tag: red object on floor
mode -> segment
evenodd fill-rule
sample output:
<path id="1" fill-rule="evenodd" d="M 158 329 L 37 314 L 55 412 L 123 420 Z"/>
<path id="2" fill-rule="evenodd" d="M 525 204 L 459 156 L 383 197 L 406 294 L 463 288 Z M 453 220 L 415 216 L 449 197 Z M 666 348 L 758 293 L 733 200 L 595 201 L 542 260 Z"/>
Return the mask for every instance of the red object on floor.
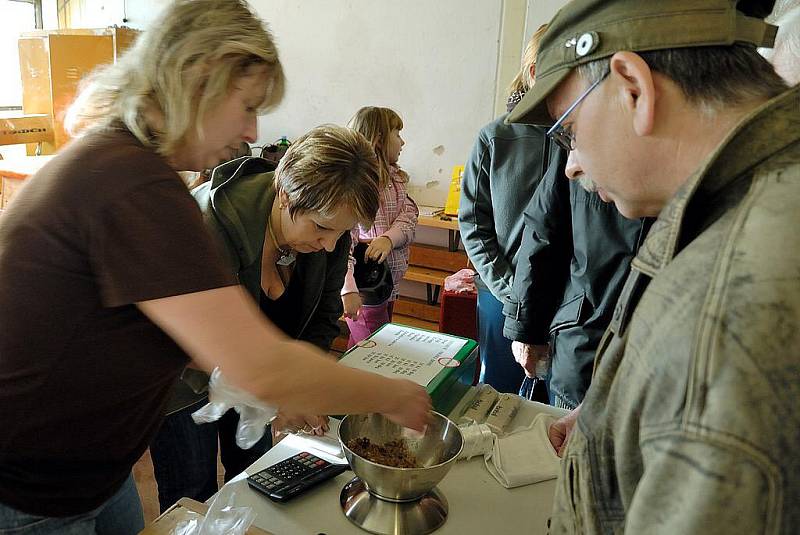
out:
<path id="1" fill-rule="evenodd" d="M 443 291 L 440 300 L 440 308 L 439 331 L 445 333 L 451 334 L 477 340 L 477 325 L 476 318 L 477 294 L 471 293 L 458 293 L 447 291 Z"/>
<path id="2" fill-rule="evenodd" d="M 443 290 L 440 300 L 440 307 L 439 332 L 465 337 L 477 341 L 477 293 L 457 293 Z M 480 373 L 480 360 L 476 365 L 475 384 Z"/>

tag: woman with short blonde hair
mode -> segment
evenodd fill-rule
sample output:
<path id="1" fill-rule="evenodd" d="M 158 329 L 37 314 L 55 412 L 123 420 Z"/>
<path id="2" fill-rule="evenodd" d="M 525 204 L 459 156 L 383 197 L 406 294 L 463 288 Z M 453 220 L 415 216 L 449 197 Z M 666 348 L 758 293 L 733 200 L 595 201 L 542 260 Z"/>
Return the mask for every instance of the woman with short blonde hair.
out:
<path id="1" fill-rule="evenodd" d="M 344 206 L 349 207 L 358 224 L 371 225 L 379 206 L 377 185 L 380 181 L 380 169 L 370 143 L 360 134 L 350 129 L 333 125 L 322 125 L 305 134 L 292 143 L 275 171 L 275 182 L 278 192 L 283 193 L 287 196 L 288 213 L 293 217 L 297 212 L 314 211 L 329 216 Z"/>
<path id="2" fill-rule="evenodd" d="M 289 337 L 306 341 L 327 352 L 339 332 L 338 321 L 343 312 L 339 292 L 344 280 L 350 247 L 350 229 L 359 223 L 371 224 L 379 203 L 377 160 L 371 146 L 362 135 L 340 126 L 322 125 L 301 136 L 291 145 L 274 173 L 272 163 L 261 158 L 243 157 L 214 168 L 211 180 L 191 191 L 203 212 L 205 223 L 225 253 L 229 270 L 260 306 L 261 312 Z M 206 382 L 208 376 L 188 369 L 177 385 L 168 408 L 168 416 L 150 448 L 162 512 L 182 496 L 205 502 L 217 489 L 217 459 L 219 450 L 227 481 L 257 460 L 272 445 L 269 433 L 247 451 L 237 446 L 235 436 L 239 416 L 232 409 L 216 422 L 197 427 L 190 415 L 208 400 L 206 394 L 197 394 L 197 381 Z M 313 414 L 291 419 L 282 414 L 272 423 L 273 434 L 300 429 L 321 434 L 328 428 L 325 417 Z"/>

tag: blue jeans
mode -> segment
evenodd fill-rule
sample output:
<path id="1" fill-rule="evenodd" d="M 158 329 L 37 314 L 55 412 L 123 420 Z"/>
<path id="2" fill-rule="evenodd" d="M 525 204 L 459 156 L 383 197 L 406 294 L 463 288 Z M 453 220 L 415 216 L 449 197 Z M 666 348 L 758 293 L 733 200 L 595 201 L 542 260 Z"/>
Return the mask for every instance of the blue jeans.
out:
<path id="1" fill-rule="evenodd" d="M 204 400 L 168 415 L 150 446 L 150 451 L 157 483 L 160 509 L 164 511 L 182 497 L 189 497 L 202 503 L 218 491 L 217 472 L 217 455 L 219 443 L 220 458 L 225 469 L 225 482 L 243 471 L 262 456 L 271 446 L 271 432 L 268 426 L 263 438 L 251 448 L 246 450 L 239 448 L 235 442 L 235 434 L 239 416 L 232 408 L 219 421 L 197 425 L 191 417 L 191 413 L 203 406 L 208 400 Z"/>
<path id="2" fill-rule="evenodd" d="M 511 341 L 503 336 L 504 317 L 502 313 L 502 303 L 496 299 L 492 293 L 484 287 L 478 286 L 477 310 L 479 349 L 482 367 L 480 378 L 481 383 L 489 384 L 499 392 L 518 394 L 525 375 L 522 368 L 516 361 L 511 350 Z"/>
<path id="3" fill-rule="evenodd" d="M 49 517 L 34 515 L 22 512 L 0 503 L 0 535 L 135 535 L 144 529 L 144 520 L 140 498 L 131 475 L 130 474 L 117 493 L 96 509 L 83 514 L 67 517 Z"/>

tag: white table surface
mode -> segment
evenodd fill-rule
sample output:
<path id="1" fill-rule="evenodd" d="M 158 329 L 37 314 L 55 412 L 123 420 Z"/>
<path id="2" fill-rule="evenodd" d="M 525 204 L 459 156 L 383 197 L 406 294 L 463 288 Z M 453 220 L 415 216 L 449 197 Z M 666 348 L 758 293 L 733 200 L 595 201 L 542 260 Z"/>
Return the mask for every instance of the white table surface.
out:
<path id="1" fill-rule="evenodd" d="M 555 479 L 509 490 L 500 485 L 486 469 L 483 458 L 479 456 L 466 461 L 458 461 L 438 486 L 448 501 L 449 513 L 445 524 L 434 533 L 438 535 L 459 534 L 546 534 L 546 522 L 551 510 L 555 486 Z M 343 486 L 355 476 L 350 470 L 333 479 L 322 483 L 285 504 L 276 503 L 248 487 L 243 478 L 308 448 L 302 437 L 290 435 L 270 450 L 238 477 L 226 485 L 237 485 L 236 506 L 250 506 L 257 514 L 254 525 L 277 535 L 306 534 L 318 535 L 361 534 L 367 533 L 349 521 L 344 515 L 339 504 L 339 496 Z M 560 416 L 566 411 L 537 403 L 524 401 L 513 421 L 511 428 L 527 425 L 540 411 Z M 450 414 L 458 414 L 472 395 L 468 394 Z M 338 460 L 316 450 L 310 450 L 315 454 L 332 462 Z"/>

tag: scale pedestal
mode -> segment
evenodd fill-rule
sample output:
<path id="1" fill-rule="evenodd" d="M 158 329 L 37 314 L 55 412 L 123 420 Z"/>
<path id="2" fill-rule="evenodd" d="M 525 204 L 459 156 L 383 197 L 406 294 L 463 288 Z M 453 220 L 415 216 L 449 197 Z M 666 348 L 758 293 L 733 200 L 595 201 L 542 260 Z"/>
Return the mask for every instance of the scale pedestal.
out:
<path id="1" fill-rule="evenodd" d="M 340 504 L 345 515 L 350 521 L 368 532 L 379 535 L 419 535 L 431 533 L 443 525 L 446 520 L 448 512 L 448 503 L 443 494 L 435 487 L 420 498 L 407 502 L 393 502 L 377 497 L 369 492 L 364 482 L 360 478 L 356 477 L 345 485 L 340 494 Z"/>

